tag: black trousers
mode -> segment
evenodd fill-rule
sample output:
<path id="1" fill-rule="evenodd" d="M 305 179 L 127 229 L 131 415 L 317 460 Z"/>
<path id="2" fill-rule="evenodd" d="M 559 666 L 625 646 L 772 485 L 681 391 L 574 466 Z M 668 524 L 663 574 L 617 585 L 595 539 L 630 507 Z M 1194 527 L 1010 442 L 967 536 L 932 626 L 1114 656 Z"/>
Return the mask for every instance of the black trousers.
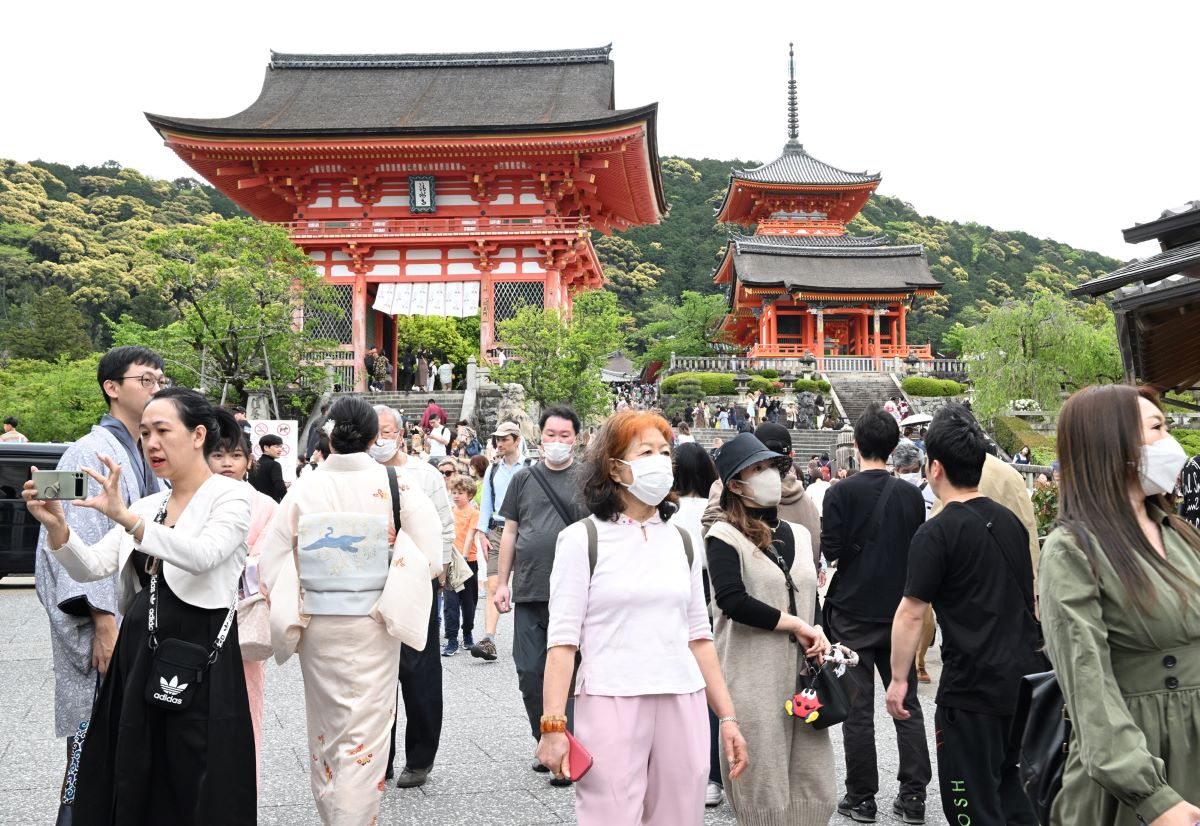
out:
<path id="1" fill-rule="evenodd" d="M 418 651 L 406 645 L 402 646 L 399 673 L 400 691 L 404 706 L 406 719 L 405 742 L 405 766 L 423 770 L 432 767 L 439 746 L 443 717 L 442 668 L 439 644 L 438 581 L 432 580 L 433 595 L 427 641 L 423 650 Z M 397 720 L 393 724 L 387 766 L 388 773 L 393 773 Z"/>
<path id="2" fill-rule="evenodd" d="M 860 654 L 860 665 L 848 669 L 845 676 L 851 706 L 848 719 L 843 723 L 844 750 L 846 762 L 846 794 L 852 804 L 875 797 L 879 789 L 874 723 L 874 671 L 878 673 L 885 689 L 890 682 L 891 623 L 863 622 L 840 614 L 834 606 L 826 602 L 825 613 L 828 639 L 846 645 Z M 904 706 L 911 716 L 909 720 L 894 720 L 898 747 L 899 763 L 898 778 L 901 796 L 925 799 L 932 772 L 922 710 L 917 697 L 916 664 L 911 667 Z"/>
<path id="3" fill-rule="evenodd" d="M 549 618 L 549 602 L 520 602 L 514 604 L 513 660 L 518 676 L 518 684 L 535 741 L 540 739 L 540 723 L 543 712 L 543 697 L 544 675 L 547 653 L 547 634 Z M 566 710 L 569 728 L 573 729 L 573 699 L 568 699 Z"/>
<path id="4" fill-rule="evenodd" d="M 937 705 L 935 713 L 938 771 L 943 809 L 949 823 L 968 822 L 977 826 L 1037 826 L 1037 821 L 1030 803 L 1021 789 L 1018 774 L 1018 756 L 1008 737 L 1012 716 L 995 716 Z"/>
<path id="5" fill-rule="evenodd" d="M 458 592 L 445 588 L 443 596 L 444 603 L 443 612 L 444 630 L 446 641 L 457 639 L 461 621 L 461 627 L 464 637 L 472 636 L 479 594 L 478 561 L 467 561 L 472 575 L 466 582 L 462 590 Z"/>

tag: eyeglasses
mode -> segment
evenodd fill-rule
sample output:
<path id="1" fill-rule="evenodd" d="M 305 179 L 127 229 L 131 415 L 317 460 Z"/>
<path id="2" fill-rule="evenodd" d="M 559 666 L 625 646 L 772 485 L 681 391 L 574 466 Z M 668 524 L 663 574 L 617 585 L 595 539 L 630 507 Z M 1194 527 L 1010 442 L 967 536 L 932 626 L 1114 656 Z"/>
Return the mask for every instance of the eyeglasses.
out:
<path id="1" fill-rule="evenodd" d="M 144 389 L 150 389 L 154 387 L 158 387 L 163 389 L 171 387 L 171 380 L 166 377 L 157 377 L 149 373 L 139 375 L 129 375 L 120 377 L 119 381 L 131 379 L 136 379 Z"/>
<path id="2" fill-rule="evenodd" d="M 441 472 L 444 477 L 449 478 L 453 477 L 457 473 L 453 470 L 443 470 Z"/>

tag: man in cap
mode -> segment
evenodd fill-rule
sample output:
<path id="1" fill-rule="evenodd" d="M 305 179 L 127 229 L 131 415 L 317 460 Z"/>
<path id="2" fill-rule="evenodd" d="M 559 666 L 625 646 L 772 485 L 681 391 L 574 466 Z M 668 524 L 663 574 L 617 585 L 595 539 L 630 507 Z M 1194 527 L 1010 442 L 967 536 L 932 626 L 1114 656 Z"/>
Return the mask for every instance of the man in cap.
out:
<path id="1" fill-rule="evenodd" d="M 492 436 L 497 452 L 496 458 L 483 476 L 479 519 L 476 534 L 487 565 L 485 616 L 485 634 L 470 650 L 473 657 L 494 661 L 498 655 L 493 639 L 498 628 L 499 612 L 494 602 L 499 580 L 499 552 L 505 520 L 500 513 L 512 478 L 528 463 L 522 462 L 520 445 L 521 429 L 515 422 L 502 422 Z"/>

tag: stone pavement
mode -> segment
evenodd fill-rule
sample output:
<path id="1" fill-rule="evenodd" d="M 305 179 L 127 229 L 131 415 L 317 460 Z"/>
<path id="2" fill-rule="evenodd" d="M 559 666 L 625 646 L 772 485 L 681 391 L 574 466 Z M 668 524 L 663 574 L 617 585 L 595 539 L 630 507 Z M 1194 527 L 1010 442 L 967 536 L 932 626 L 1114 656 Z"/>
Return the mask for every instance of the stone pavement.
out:
<path id="1" fill-rule="evenodd" d="M 546 776 L 530 769 L 535 744 L 528 730 L 510 656 L 511 618 L 503 617 L 500 626 L 500 660 L 490 664 L 461 653 L 444 661 L 445 720 L 438 758 L 426 786 L 414 790 L 386 789 L 379 824 L 417 824 L 421 826 L 574 824 L 573 790 L 549 787 Z M 7 579 L 0 583 L 0 823 L 49 824 L 54 820 L 65 757 L 65 743 L 53 737 L 53 684 L 47 621 L 29 580 Z M 283 667 L 269 666 L 266 693 L 259 823 L 298 826 L 320 823 L 310 793 L 302 684 L 298 662 L 294 658 Z M 882 690 L 876 690 L 881 782 L 879 824 L 896 823 L 890 807 L 897 788 L 894 731 L 883 707 Z M 731 825 L 736 822 L 727 803 L 707 812 L 706 826 Z M 929 790 L 927 823 L 943 823 L 936 787 L 936 774 Z M 932 736 L 933 684 L 921 688 L 929 731 Z M 834 740 L 839 788 L 842 774 L 840 732 L 835 726 Z M 850 824 L 849 820 L 834 814 L 831 824 Z M 932 663 L 935 679 L 941 663 L 935 658 Z"/>

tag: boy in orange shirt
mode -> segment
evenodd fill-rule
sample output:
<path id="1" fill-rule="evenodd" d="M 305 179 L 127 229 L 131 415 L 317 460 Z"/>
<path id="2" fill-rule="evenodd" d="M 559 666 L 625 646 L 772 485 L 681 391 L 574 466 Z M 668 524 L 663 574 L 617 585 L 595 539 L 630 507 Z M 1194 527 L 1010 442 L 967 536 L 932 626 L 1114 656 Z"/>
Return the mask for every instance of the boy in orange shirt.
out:
<path id="1" fill-rule="evenodd" d="M 466 582 L 462 590 L 457 592 L 446 589 L 444 593 L 443 615 L 445 631 L 447 641 L 442 652 L 443 657 L 453 656 L 459 649 L 458 634 L 461 614 L 461 624 L 463 635 L 462 646 L 468 649 L 474 644 L 473 630 L 479 590 L 477 554 L 474 539 L 480 513 L 473 501 L 476 491 L 476 483 L 468 477 L 460 475 L 448 480 L 453 506 L 452 510 L 455 526 L 455 547 L 467 561 L 473 575 Z"/>

